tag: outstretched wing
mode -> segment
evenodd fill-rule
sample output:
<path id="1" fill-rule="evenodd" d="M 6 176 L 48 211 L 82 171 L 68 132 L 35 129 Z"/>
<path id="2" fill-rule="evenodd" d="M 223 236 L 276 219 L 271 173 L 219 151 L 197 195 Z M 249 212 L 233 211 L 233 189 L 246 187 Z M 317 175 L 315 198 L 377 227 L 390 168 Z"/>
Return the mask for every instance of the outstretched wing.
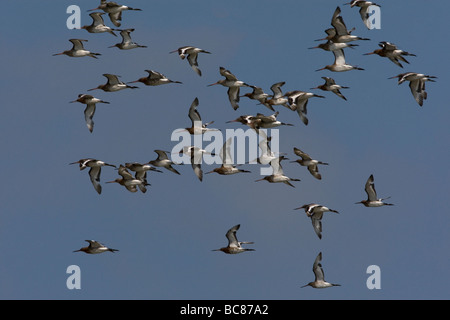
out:
<path id="1" fill-rule="evenodd" d="M 134 178 L 130 172 L 122 165 L 121 164 L 118 170 L 119 175 L 120 175 L 126 180 L 133 180 Z"/>
<path id="2" fill-rule="evenodd" d="M 279 82 L 274 84 L 270 87 L 270 88 L 273 93 L 273 97 L 274 99 L 282 97 L 283 95 L 281 88 L 285 83 L 286 82 Z"/>
<path id="3" fill-rule="evenodd" d="M 86 42 L 89 40 L 77 39 L 70 39 L 69 41 L 73 44 L 73 48 L 71 49 L 76 50 L 83 50 L 84 48 L 83 43 L 81 42 L 86 41 Z"/>
<path id="4" fill-rule="evenodd" d="M 195 98 L 190 107 L 188 115 L 192 122 L 192 126 L 195 127 L 200 127 L 201 129 L 201 126 L 195 125 L 196 123 L 194 122 L 202 122 L 201 117 L 199 113 L 196 108 L 199 104 L 199 102 L 198 98 Z"/>
<path id="5" fill-rule="evenodd" d="M 168 157 L 165 151 L 159 150 L 153 150 L 158 154 L 158 158 L 156 159 L 161 160 L 167 160 L 168 158 Z"/>
<path id="6" fill-rule="evenodd" d="M 198 61 L 197 63 L 198 54 L 196 53 L 192 53 L 188 55 L 187 58 L 188 61 L 193 70 L 200 76 L 201 76 L 201 71 L 198 67 Z"/>
<path id="7" fill-rule="evenodd" d="M 124 29 L 126 30 L 121 30 L 120 35 L 121 33 L 122 38 L 124 43 L 131 43 L 132 41 L 130 34 L 130 33 L 134 31 L 136 29 Z M 111 13 L 110 16 L 111 18 Z"/>
<path id="8" fill-rule="evenodd" d="M 230 229 L 226 234 L 226 236 L 228 240 L 228 246 L 233 247 L 240 247 L 240 245 L 237 239 L 236 234 L 237 230 L 240 228 L 240 224 L 238 224 Z"/>
<path id="9" fill-rule="evenodd" d="M 374 184 L 374 178 L 372 174 L 368 179 L 365 185 L 365 191 L 367 194 L 369 202 L 370 201 L 376 201 L 377 199 L 377 195 Z"/>
<path id="10" fill-rule="evenodd" d="M 294 148 L 294 153 L 298 156 L 299 156 L 304 160 L 311 160 L 312 158 L 306 153 L 299 149 L 295 147 Z"/>
<path id="11" fill-rule="evenodd" d="M 322 224 L 321 219 L 319 219 L 314 215 L 312 215 L 311 218 L 312 224 L 315 232 L 319 238 L 320 240 L 322 237 Z"/>
<path id="12" fill-rule="evenodd" d="M 226 78 L 228 80 L 232 81 L 236 81 L 238 80 L 234 74 L 233 74 L 228 70 L 222 67 L 220 67 L 220 74 Z"/>
<path id="13" fill-rule="evenodd" d="M 105 76 L 108 80 L 108 84 L 113 85 L 119 84 L 122 83 L 118 78 L 118 76 L 117 75 L 109 74 L 103 74 L 103 76 Z"/>
<path id="14" fill-rule="evenodd" d="M 100 179 L 101 167 L 99 166 L 97 167 L 91 167 L 89 171 L 89 173 L 90 179 L 94 187 L 98 194 L 101 194 L 102 188 L 100 184 Z"/>
<path id="15" fill-rule="evenodd" d="M 93 132 L 94 124 L 93 117 L 95 113 L 96 108 L 96 104 L 94 103 L 88 103 L 84 111 L 84 113 L 86 124 L 90 132 Z"/>
<path id="16" fill-rule="evenodd" d="M 315 275 L 315 281 L 324 281 L 324 274 L 321 263 L 320 262 L 322 259 L 322 253 L 320 252 L 316 258 L 314 263 L 313 266 L 313 271 Z"/>

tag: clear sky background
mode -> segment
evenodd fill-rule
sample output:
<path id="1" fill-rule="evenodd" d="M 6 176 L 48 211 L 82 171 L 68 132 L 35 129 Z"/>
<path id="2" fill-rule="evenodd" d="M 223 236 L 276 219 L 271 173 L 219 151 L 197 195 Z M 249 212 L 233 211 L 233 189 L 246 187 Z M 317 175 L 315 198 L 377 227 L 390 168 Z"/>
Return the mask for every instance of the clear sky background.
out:
<path id="1" fill-rule="evenodd" d="M 120 37 L 66 29 L 67 7 L 72 4 L 81 6 L 81 25 L 92 23 L 86 11 L 99 5 L 97 0 L 55 1 L 2 1 L 1 66 L 1 93 L 0 144 L 3 182 L 0 186 L 0 299 L 449 299 L 449 177 L 450 137 L 448 91 L 448 1 L 381 1 L 381 30 L 368 30 L 361 21 L 357 8 L 342 5 L 345 1 L 147 1 L 129 0 L 124 4 L 144 10 L 124 12 L 122 28 L 135 28 L 132 39 L 149 48 L 126 51 L 107 47 L 120 42 Z M 120 185 L 103 183 L 119 176 L 113 168 L 102 168 L 103 194 L 97 195 L 86 172 L 68 164 L 88 156 L 118 165 L 127 162 L 146 162 L 156 158 L 155 149 L 170 150 L 177 143 L 169 139 L 174 130 L 191 125 L 186 112 L 196 96 L 202 118 L 221 129 L 246 127 L 224 123 L 244 114 L 271 113 L 254 101 L 242 97 L 238 111 L 231 109 L 224 86 L 206 86 L 222 78 L 218 70 L 222 65 L 242 80 L 270 92 L 272 83 L 286 81 L 283 91 L 305 90 L 323 83 L 322 76 L 329 76 L 348 88 L 342 91 L 348 102 L 329 92 L 315 91 L 326 99 L 311 98 L 308 106 L 309 126 L 303 125 L 297 114 L 279 106 L 279 120 L 296 125 L 280 128 L 280 150 L 294 159 L 293 146 L 330 165 L 319 167 L 324 179 L 316 181 L 305 168 L 293 163 L 284 163 L 285 174 L 302 180 L 293 187 L 254 181 L 260 178 L 258 165 L 242 166 L 253 173 L 229 176 L 207 175 L 201 183 L 188 165 L 178 167 L 180 177 L 168 171 L 148 175 L 151 186 L 146 194 L 129 192 Z M 154 69 L 183 84 L 175 84 L 109 93 L 97 90 L 91 93 L 111 103 L 97 105 L 94 133 L 89 132 L 84 121 L 82 104 L 69 104 L 81 93 L 106 81 L 102 73 L 119 74 L 124 82 L 146 76 L 145 69 Z M 359 42 L 355 50 L 346 49 L 347 61 L 366 70 L 340 73 L 315 70 L 333 62 L 332 52 L 307 49 L 318 44 L 313 40 L 323 37 L 336 7 L 341 6 L 344 22 L 358 35 L 372 40 Z M 390 77 L 408 71 L 438 76 L 437 83 L 427 83 L 428 98 L 422 108 L 414 101 L 407 83 L 400 86 Z M 416 55 L 403 70 L 385 58 L 362 55 L 378 48 L 378 41 L 389 41 Z M 292 209 L 314 201 L 339 211 L 340 215 L 326 212 L 323 221 L 323 239 L 319 240 L 304 212 Z M 238 240 L 254 241 L 254 252 L 232 255 L 210 251 L 226 245 L 225 231 L 239 223 Z M 368 208 L 353 203 L 365 199 L 364 184 L 372 173 L 379 197 L 391 196 L 392 207 Z M 171 50 L 189 44 L 212 52 L 200 55 L 198 61 L 204 76 L 200 77 Z M 299 287 L 313 280 L 312 264 L 320 251 L 326 280 L 343 286 L 321 290 Z M 102 54 L 98 59 L 51 55 L 71 48 L 70 38 L 87 39 L 86 48 Z M 96 255 L 71 252 L 85 245 L 84 239 L 94 239 L 121 251 Z M 66 267 L 77 264 L 81 269 L 81 290 L 68 290 Z M 381 290 L 368 290 L 366 267 L 377 264 L 381 269 Z M 212 170 L 215 166 L 204 166 L 205 171 Z"/>

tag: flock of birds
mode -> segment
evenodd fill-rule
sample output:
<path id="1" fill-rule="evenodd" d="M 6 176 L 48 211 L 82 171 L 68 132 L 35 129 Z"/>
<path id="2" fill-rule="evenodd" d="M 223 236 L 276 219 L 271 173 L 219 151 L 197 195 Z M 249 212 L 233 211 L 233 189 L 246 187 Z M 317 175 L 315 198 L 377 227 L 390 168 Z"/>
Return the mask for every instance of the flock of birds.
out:
<path id="1" fill-rule="evenodd" d="M 282 106 L 297 113 L 304 124 L 308 126 L 307 105 L 310 98 L 326 98 L 314 93 L 297 90 L 283 93 L 281 88 L 286 82 L 277 82 L 270 87 L 272 94 L 265 93 L 261 87 L 248 84 L 240 80 L 231 72 L 223 67 L 219 67 L 219 72 L 224 78 L 208 86 L 221 85 L 228 88 L 228 99 L 234 111 L 238 109 L 240 98 L 245 97 L 256 101 L 274 113 L 267 116 L 261 113 L 254 115 L 244 115 L 226 123 L 236 122 L 246 125 L 255 131 L 261 139 L 259 145 L 262 152 L 255 161 L 259 164 L 270 164 L 273 173 L 255 181 L 263 180 L 273 183 L 283 183 L 295 188 L 291 182 L 300 181 L 284 174 L 281 162 L 287 159 L 284 154 L 276 154 L 270 150 L 270 138 L 263 129 L 293 125 L 278 121 L 277 117 L 280 112 L 275 110 L 274 106 Z M 100 182 L 101 168 L 105 166 L 115 167 L 120 177 L 106 183 L 118 183 L 131 192 L 146 192 L 149 185 L 147 178 L 147 171 L 163 172 L 156 168 L 163 168 L 176 174 L 180 174 L 173 166 L 179 164 L 172 162 L 169 151 L 155 150 L 157 158 L 147 163 L 130 162 L 117 166 L 97 159 L 85 158 L 70 164 L 78 164 L 81 171 L 89 167 L 89 177 L 98 195 L 103 191 Z M 370 40 L 352 34 L 355 28 L 348 30 L 341 15 L 341 10 L 338 6 L 331 17 L 331 28 L 325 30 L 327 37 L 315 41 L 327 41 L 309 49 L 320 49 L 332 52 L 335 58 L 334 63 L 317 70 L 328 70 L 332 72 L 344 72 L 364 69 L 348 64 L 345 59 L 344 49 L 359 46 L 352 42 Z M 140 9 L 133 8 L 110 1 L 102 0 L 100 5 L 89 14 L 93 20 L 92 24 L 81 28 L 91 33 L 109 33 L 117 37 L 115 31 L 119 31 L 123 41 L 112 46 L 124 50 L 147 47 L 133 42 L 130 35 L 135 29 L 114 29 L 105 25 L 102 17 L 106 12 L 114 26 L 120 27 L 123 11 L 131 10 L 140 11 Z M 89 90 L 102 90 L 106 92 L 114 92 L 125 89 L 137 89 L 130 83 L 141 83 L 147 86 L 156 86 L 181 82 L 169 79 L 159 72 L 152 70 L 145 70 L 149 75 L 127 83 L 121 81 L 116 74 L 102 74 L 107 78 L 107 82 Z M 412 95 L 421 107 L 427 96 L 424 82 L 433 81 L 437 77 L 413 72 L 406 72 L 390 78 L 398 78 L 398 84 L 409 81 Z M 309 203 L 294 210 L 304 210 L 310 220 L 317 237 L 322 239 L 322 219 L 325 212 L 339 213 L 338 211 L 316 203 Z M 379 43 L 380 48 L 366 55 L 374 54 L 387 58 L 399 67 L 403 68 L 402 62 L 409 64 L 405 57 L 416 55 L 399 49 L 392 43 L 384 41 Z M 222 158 L 222 165 L 207 173 L 217 173 L 221 175 L 251 172 L 234 165 L 229 151 L 232 142 L 230 137 L 224 144 L 218 155 Z M 254 250 L 242 246 L 254 243 L 238 241 L 236 234 L 240 227 L 238 223 L 226 232 L 227 246 L 214 250 L 230 254 L 236 254 Z M 198 61 L 198 54 L 211 54 L 211 52 L 192 46 L 183 46 L 169 53 L 177 53 L 181 59 L 187 59 L 188 63 L 198 76 L 202 76 Z M 98 103 L 110 103 L 85 93 L 72 102 L 78 102 L 86 105 L 84 113 L 87 127 L 92 134 L 94 127 L 93 117 Z M 203 123 L 198 110 L 199 101 L 196 97 L 189 108 L 188 115 L 192 123 L 191 127 L 185 128 L 190 134 L 203 134 L 209 130 L 219 130 L 207 128 L 210 123 Z M 293 152 L 299 158 L 293 162 L 306 167 L 313 177 L 322 180 L 318 165 L 329 165 L 327 163 L 317 160 L 295 146 Z M 388 198 L 379 198 L 375 189 L 373 175 L 370 175 L 365 184 L 366 199 L 356 203 L 369 207 L 391 206 L 394 204 L 383 202 Z M 200 181 L 204 180 L 201 166 L 202 158 L 206 151 L 194 146 L 187 146 L 178 152 L 189 157 L 194 172 Z M 70 57 L 91 57 L 97 59 L 101 54 L 89 51 L 84 48 L 85 39 L 70 39 L 73 48 L 54 55 L 66 55 Z M 319 253 L 313 264 L 315 280 L 305 285 L 317 288 L 325 288 L 339 285 L 326 282 L 321 264 L 322 253 Z M 313 88 L 332 92 L 342 99 L 348 100 L 340 91 L 349 87 L 338 85 L 332 77 L 322 77 L 325 83 Z M 369 15 L 371 6 L 380 6 L 370 1 L 353 0 L 347 5 L 360 7 L 360 15 L 365 25 L 370 29 Z M 76 250 L 90 254 L 118 251 L 93 240 L 86 240 L 90 245 Z M 240 88 L 251 88 L 252 92 L 240 95 Z"/>

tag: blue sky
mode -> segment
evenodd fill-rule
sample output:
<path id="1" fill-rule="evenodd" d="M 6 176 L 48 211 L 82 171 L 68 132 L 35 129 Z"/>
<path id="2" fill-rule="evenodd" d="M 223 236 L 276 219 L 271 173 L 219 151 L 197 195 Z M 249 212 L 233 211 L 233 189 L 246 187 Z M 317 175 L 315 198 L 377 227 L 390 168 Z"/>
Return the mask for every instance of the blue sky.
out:
<path id="1" fill-rule="evenodd" d="M 1 74 L 2 116 L 0 120 L 3 180 L 0 190 L 0 299 L 258 299 L 281 300 L 323 299 L 449 299 L 449 206 L 448 198 L 450 142 L 448 119 L 450 114 L 446 89 L 448 64 L 446 35 L 448 3 L 444 1 L 381 1 L 381 30 L 366 30 L 355 7 L 343 6 L 344 1 L 280 1 L 275 7 L 273 1 L 146 1 L 130 0 L 124 3 L 143 11 L 123 13 L 122 28 L 135 28 L 133 40 L 149 47 L 125 51 L 107 47 L 121 41 L 109 34 L 91 34 L 83 30 L 68 30 L 66 8 L 73 3 L 81 7 L 81 25 L 92 23 L 86 11 L 99 5 L 97 1 L 3 1 L 3 23 L 14 27 L 2 29 Z M 206 86 L 220 79 L 219 66 L 227 68 L 240 79 L 267 91 L 274 82 L 286 81 L 283 91 L 306 90 L 322 83 L 325 75 L 350 88 L 342 91 L 348 102 L 328 92 L 318 92 L 326 99 L 311 99 L 308 106 L 309 125 L 304 127 L 297 114 L 278 106 L 280 120 L 295 125 L 280 128 L 280 151 L 294 161 L 293 146 L 331 165 L 319 167 L 324 179 L 316 181 L 303 166 L 286 162 L 283 167 L 288 176 L 302 179 L 293 187 L 254 181 L 260 178 L 258 165 L 242 166 L 253 173 L 229 176 L 207 175 L 203 182 L 198 181 L 189 165 L 177 167 L 181 176 L 169 172 L 149 174 L 149 192 L 132 194 L 119 185 L 103 183 L 116 178 L 118 173 L 108 166 L 102 170 L 103 194 L 97 195 L 86 172 L 67 164 L 89 156 L 117 165 L 127 162 L 146 162 L 156 158 L 155 149 L 170 150 L 176 143 L 169 139 L 174 130 L 191 125 L 186 112 L 196 96 L 202 118 L 220 129 L 243 128 L 238 124 L 225 124 L 241 115 L 269 111 L 244 97 L 237 112 L 230 107 L 224 86 Z M 309 49 L 330 25 L 331 16 L 338 5 L 348 28 L 356 27 L 355 34 L 372 39 L 345 51 L 348 62 L 366 70 L 340 73 L 315 70 L 333 62 L 333 53 Z M 124 82 L 145 76 L 144 69 L 154 69 L 181 83 L 109 93 L 96 90 L 91 93 L 111 103 L 97 106 L 94 133 L 87 131 L 83 115 L 84 105 L 68 103 L 87 90 L 105 82 L 104 73 L 119 74 Z M 408 71 L 438 76 L 437 83 L 427 83 L 428 98 L 422 108 L 415 102 L 406 83 L 400 86 L 390 77 Z M 379 41 L 389 41 L 416 55 L 403 70 L 385 58 L 362 55 L 377 48 Z M 239 223 L 238 240 L 254 241 L 254 251 L 232 256 L 210 251 L 226 245 L 225 231 Z M 314 201 L 341 212 L 324 214 L 322 240 L 318 239 L 305 212 L 292 209 Z M 365 199 L 364 184 L 372 173 L 379 197 L 391 196 L 393 207 L 367 208 L 353 203 Z M 198 56 L 202 78 L 172 51 L 183 45 L 193 45 L 212 52 Z M 320 251 L 326 280 L 343 286 L 321 290 L 299 287 L 313 280 L 312 264 Z M 69 38 L 87 39 L 86 48 L 102 54 L 98 59 L 51 55 L 70 48 Z M 121 251 L 94 256 L 71 252 L 85 245 L 84 239 L 94 239 Z M 381 290 L 369 290 L 366 285 L 368 266 L 377 264 L 381 270 Z M 66 268 L 77 264 L 81 270 L 81 290 L 68 290 Z"/>

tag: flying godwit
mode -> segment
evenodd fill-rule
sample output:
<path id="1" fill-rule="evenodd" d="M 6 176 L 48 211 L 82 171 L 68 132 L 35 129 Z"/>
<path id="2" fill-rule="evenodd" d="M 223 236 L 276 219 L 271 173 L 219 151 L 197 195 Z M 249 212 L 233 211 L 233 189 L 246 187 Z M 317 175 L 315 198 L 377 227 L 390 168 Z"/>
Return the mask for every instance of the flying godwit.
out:
<path id="1" fill-rule="evenodd" d="M 223 247 L 219 249 L 215 249 L 211 251 L 221 251 L 227 254 L 236 254 L 241 253 L 247 251 L 255 251 L 255 249 L 250 249 L 244 248 L 243 249 L 242 244 L 252 244 L 255 242 L 250 242 L 238 241 L 236 234 L 237 230 L 239 230 L 240 226 L 240 224 L 239 224 L 229 229 L 226 234 L 227 240 L 228 238 L 228 243 L 227 247 Z"/>
<path id="2" fill-rule="evenodd" d="M 215 122 L 213 121 L 203 124 L 202 125 L 202 120 L 200 115 L 197 109 L 199 102 L 198 98 L 195 98 L 191 105 L 189 109 L 188 115 L 191 121 L 191 127 L 183 129 L 187 131 L 192 135 L 201 134 L 202 134 L 206 132 L 207 131 L 218 131 L 218 129 L 211 129 L 207 128 L 207 126 Z"/>
<path id="3" fill-rule="evenodd" d="M 117 183 L 123 186 L 129 191 L 134 193 L 137 192 L 137 187 L 144 193 L 147 191 L 146 186 L 147 186 L 151 185 L 145 181 L 140 179 L 136 179 L 127 169 L 124 165 L 120 165 L 118 169 L 118 174 L 123 178 L 118 178 L 113 181 L 109 181 L 105 183 Z"/>
<path id="4" fill-rule="evenodd" d="M 353 9 L 354 5 L 360 7 L 359 13 L 360 13 L 361 18 L 368 29 L 371 29 L 371 25 L 369 19 L 369 14 L 370 6 L 376 6 L 381 7 L 381 6 L 377 4 L 370 1 L 358 0 L 352 0 L 351 2 L 343 4 L 346 5 L 350 5 Z"/>
<path id="5" fill-rule="evenodd" d="M 102 54 L 98 53 L 94 53 L 85 49 L 83 43 L 83 42 L 87 42 L 89 40 L 79 39 L 69 39 L 69 40 L 73 45 L 71 49 L 70 50 L 66 50 L 60 53 L 53 54 L 53 56 L 60 55 L 66 55 L 70 57 L 82 57 L 89 56 L 93 58 L 98 59 L 97 56 Z"/>
<path id="6" fill-rule="evenodd" d="M 135 81 L 127 82 L 130 83 L 136 83 L 140 82 L 148 86 L 155 86 L 172 83 L 177 83 L 181 84 L 182 82 L 178 81 L 174 81 L 167 78 L 167 77 L 160 73 L 156 71 L 150 70 L 144 70 L 148 73 L 148 77 L 142 77 Z"/>
<path id="7" fill-rule="evenodd" d="M 144 184 L 147 184 L 147 171 L 152 171 L 161 173 L 163 172 L 159 170 L 154 167 L 148 163 L 146 163 L 142 164 L 137 162 L 134 162 L 130 163 L 125 163 L 125 167 L 130 170 L 134 172 L 135 172 L 135 178 L 144 182 Z"/>
<path id="8" fill-rule="evenodd" d="M 424 102 L 427 98 L 427 93 L 425 90 L 425 82 L 427 81 L 436 82 L 432 80 L 438 77 L 427 75 L 421 74 L 419 73 L 409 72 L 407 73 L 403 73 L 393 77 L 388 78 L 391 79 L 398 78 L 398 83 L 399 85 L 406 81 L 410 82 L 409 86 L 412 94 L 415 99 L 422 108 Z"/>
<path id="9" fill-rule="evenodd" d="M 108 48 L 112 48 L 116 47 L 122 50 L 128 50 L 136 48 L 147 48 L 147 46 L 138 44 L 133 41 L 132 40 L 130 34 L 132 32 L 136 29 L 132 28 L 130 29 L 120 30 L 120 34 L 122 38 L 122 42 L 111 46 Z"/>
<path id="10" fill-rule="evenodd" d="M 250 173 L 250 171 L 245 170 L 237 168 L 237 166 L 233 165 L 233 160 L 231 156 L 231 147 L 232 137 L 226 141 L 222 147 L 220 152 L 220 156 L 222 163 L 221 167 L 216 168 L 211 171 L 206 173 L 207 174 L 215 172 L 221 175 L 230 175 L 240 173 Z"/>
<path id="11" fill-rule="evenodd" d="M 111 164 L 106 163 L 100 160 L 89 158 L 85 158 L 87 159 L 82 159 L 78 161 L 70 163 L 70 165 L 75 164 L 79 164 L 80 171 L 81 170 L 83 170 L 88 167 L 90 168 L 89 173 L 90 179 L 94 187 L 98 194 L 101 194 L 102 190 L 102 188 L 100 184 L 100 179 L 101 167 L 104 166 L 110 166 L 116 168 L 116 166 Z"/>
<path id="12" fill-rule="evenodd" d="M 107 251 L 113 252 L 119 251 L 119 250 L 106 247 L 106 246 L 94 240 L 84 240 L 89 243 L 89 246 L 87 247 L 82 247 L 81 249 L 73 251 L 74 252 L 84 252 L 88 254 L 98 254 L 103 253 Z"/>
<path id="13" fill-rule="evenodd" d="M 323 217 L 323 213 L 326 212 L 331 212 L 340 213 L 337 211 L 329 208 L 318 204 L 312 203 L 310 204 L 306 204 L 301 207 L 293 209 L 295 210 L 304 209 L 308 217 L 311 218 L 312 224 L 315 232 L 319 238 L 320 239 L 322 239 L 322 223 L 321 221 Z"/>
<path id="14" fill-rule="evenodd" d="M 154 150 L 154 152 L 156 152 L 158 156 L 156 160 L 149 161 L 149 165 L 150 164 L 156 167 L 162 167 L 166 169 L 179 175 L 181 174 L 178 171 L 172 167 L 172 165 L 177 164 L 170 160 L 167 154 L 168 152 L 161 150 Z"/>
<path id="15" fill-rule="evenodd" d="M 109 104 L 109 102 L 96 98 L 91 95 L 87 94 L 79 94 L 77 99 L 78 100 L 70 101 L 70 103 L 79 102 L 83 104 L 86 104 L 86 109 L 85 107 L 84 113 L 86 124 L 90 132 L 93 132 L 94 125 L 93 118 L 94 115 L 96 110 L 96 103 L 102 103 Z"/>
<path id="16" fill-rule="evenodd" d="M 377 195 L 374 184 L 374 179 L 373 175 L 370 175 L 365 185 L 365 191 L 368 197 L 368 199 L 355 203 L 356 204 L 362 203 L 364 206 L 369 207 L 373 207 L 388 206 L 392 206 L 393 204 L 383 202 L 383 200 L 389 199 L 391 197 L 381 199 L 377 197 Z"/>
<path id="17" fill-rule="evenodd" d="M 107 32 L 117 37 L 118 36 L 114 33 L 113 29 L 105 25 L 102 16 L 105 12 L 93 12 L 89 14 L 93 20 L 92 24 L 83 26 L 80 28 L 86 30 L 90 33 L 102 33 Z"/>
<path id="18" fill-rule="evenodd" d="M 319 89 L 325 91 L 330 91 L 345 100 L 347 100 L 345 96 L 344 97 L 340 91 L 340 89 L 347 89 L 350 87 L 342 86 L 338 85 L 333 78 L 327 77 L 323 77 L 321 78 L 325 80 L 325 83 L 316 87 L 310 89 Z"/>
<path id="19" fill-rule="evenodd" d="M 331 24 L 334 28 L 334 32 L 327 30 L 328 37 L 324 39 L 330 40 L 334 43 L 350 42 L 360 40 L 370 40 L 370 39 L 357 36 L 350 34 L 354 30 L 353 28 L 350 32 L 347 28 L 341 15 L 340 16 L 341 11 L 340 7 L 337 7 L 332 17 Z"/>
<path id="20" fill-rule="evenodd" d="M 106 92 L 113 92 L 129 88 L 132 89 L 140 88 L 135 86 L 130 86 L 126 84 L 118 79 L 119 76 L 111 74 L 103 74 L 103 76 L 107 78 L 107 82 L 108 83 L 99 85 L 98 87 L 87 90 L 88 91 L 97 90 L 95 89 L 100 89 Z"/>
<path id="21" fill-rule="evenodd" d="M 268 116 L 263 115 L 265 114 L 257 113 L 255 117 L 254 115 L 253 118 L 254 123 L 255 121 L 256 128 L 260 129 L 261 128 L 265 129 L 272 128 L 280 126 L 293 126 L 293 124 L 285 123 L 278 120 L 277 119 L 278 114 L 279 116 L 279 111 L 277 111 L 273 114 Z"/>
<path id="22" fill-rule="evenodd" d="M 383 41 L 379 43 L 380 48 L 382 49 L 377 49 L 372 52 L 363 54 L 366 55 L 370 55 L 375 54 L 380 56 L 381 57 L 386 57 L 394 63 L 403 69 L 403 65 L 398 61 L 400 60 L 404 62 L 409 64 L 409 62 L 402 56 L 415 56 L 417 55 L 398 49 L 398 47 L 394 44 L 393 44 L 389 42 Z"/>
<path id="23" fill-rule="evenodd" d="M 203 154 L 207 154 L 216 155 L 213 153 L 207 152 L 207 151 L 198 147 L 194 146 L 184 146 L 183 149 L 179 151 L 179 154 L 183 154 L 188 156 L 190 159 L 191 165 L 194 172 L 200 181 L 204 180 L 203 179 L 203 172 L 201 166 Z"/>
<path id="24" fill-rule="evenodd" d="M 294 91 L 290 91 L 285 94 L 285 98 L 287 96 L 290 109 L 294 110 L 298 110 L 299 106 L 302 111 L 306 110 L 307 103 L 309 99 L 309 98 L 313 97 L 324 98 L 326 97 L 320 95 L 316 95 L 316 94 L 298 90 Z"/>
<path id="25" fill-rule="evenodd" d="M 254 90 L 250 93 L 246 93 L 240 97 L 247 97 L 250 99 L 259 101 L 260 103 L 268 108 L 273 111 L 275 111 L 271 105 L 267 104 L 266 103 L 267 99 L 271 96 L 270 95 L 264 92 L 262 88 L 254 86 L 249 86 Z"/>
<path id="26" fill-rule="evenodd" d="M 234 120 L 228 121 L 226 123 L 239 122 L 248 126 L 253 129 L 254 129 L 258 132 L 259 129 L 265 129 L 272 128 L 284 125 L 287 126 L 294 126 L 291 124 L 282 122 L 276 119 L 279 114 L 279 110 L 272 115 L 266 116 L 260 113 L 257 113 L 256 116 L 246 115 L 241 116 Z"/>
<path id="27" fill-rule="evenodd" d="M 302 286 L 302 288 L 309 286 L 320 289 L 325 288 L 336 286 L 340 286 L 340 284 L 333 284 L 325 281 L 323 269 L 321 263 L 320 263 L 322 259 L 322 253 L 320 252 L 316 258 L 313 265 L 313 272 L 315 276 L 315 281 Z"/>
<path id="28" fill-rule="evenodd" d="M 281 105 L 287 108 L 292 110 L 288 104 L 288 99 L 284 96 L 281 87 L 285 84 L 284 80 L 283 82 L 278 82 L 273 84 L 270 89 L 273 93 L 272 97 L 270 99 L 266 99 L 265 103 L 263 103 L 266 107 L 274 111 L 273 106 L 276 105 Z"/>
<path id="29" fill-rule="evenodd" d="M 290 162 L 295 162 L 300 164 L 302 166 L 306 166 L 308 170 L 316 179 L 320 180 L 322 179 L 321 175 L 318 170 L 318 165 L 328 165 L 328 163 L 326 163 L 316 160 L 312 159 L 308 154 L 299 149 L 295 147 L 294 148 L 294 153 L 298 156 L 302 158 Z"/>
<path id="30" fill-rule="evenodd" d="M 143 11 L 141 9 L 129 7 L 124 5 L 117 4 L 116 2 L 111 1 L 101 0 L 101 1 L 100 5 L 96 8 L 87 11 L 102 10 L 108 14 L 111 21 L 116 27 L 120 27 L 121 23 L 120 22 L 122 19 L 122 12 L 126 10 L 141 11 Z"/>
<path id="31" fill-rule="evenodd" d="M 198 59 L 198 53 L 205 53 L 210 54 L 212 53 L 196 47 L 190 46 L 183 46 L 185 47 L 181 47 L 176 50 L 169 52 L 171 53 L 178 52 L 179 56 L 182 60 L 186 58 L 186 55 L 189 63 L 193 70 L 201 77 L 202 73 L 198 66 L 197 57 Z"/>
<path id="32" fill-rule="evenodd" d="M 254 128 L 253 116 L 251 115 L 242 115 L 240 116 L 234 120 L 227 121 L 226 123 L 240 122 L 242 124 L 249 126 L 250 128 Z"/>
<path id="33" fill-rule="evenodd" d="M 307 112 L 307 105 L 310 98 L 315 97 L 322 98 L 326 98 L 323 96 L 308 92 L 296 90 L 297 91 L 291 91 L 286 93 L 284 97 L 287 97 L 290 109 L 297 112 L 300 118 L 305 125 L 308 125 L 309 121 L 306 116 Z"/>
<path id="34" fill-rule="evenodd" d="M 342 49 L 338 50 L 332 51 L 335 57 L 335 61 L 332 65 L 328 65 L 324 67 L 317 70 L 315 71 L 318 71 L 327 69 L 333 72 L 343 72 L 353 70 L 363 70 L 365 69 L 359 67 L 350 65 L 346 63 L 344 51 Z"/>
<path id="35" fill-rule="evenodd" d="M 261 181 L 265 180 L 271 183 L 279 183 L 281 182 L 286 184 L 292 187 L 296 187 L 289 182 L 292 181 L 300 181 L 300 179 L 289 178 L 288 176 L 284 175 L 284 173 L 282 169 L 281 162 L 282 160 L 287 159 L 283 156 L 279 156 L 271 161 L 270 164 L 273 170 L 273 171 L 272 175 L 265 176 L 264 178 L 256 180 L 257 181 Z"/>
<path id="36" fill-rule="evenodd" d="M 220 74 L 226 78 L 222 79 L 212 84 L 208 85 L 209 86 L 217 85 L 219 84 L 223 86 L 228 87 L 228 91 L 227 91 L 230 103 L 234 110 L 238 110 L 239 106 L 238 104 L 240 96 L 239 95 L 240 91 L 240 87 L 249 87 L 251 86 L 242 81 L 238 80 L 234 74 L 222 67 L 220 67 Z"/>

